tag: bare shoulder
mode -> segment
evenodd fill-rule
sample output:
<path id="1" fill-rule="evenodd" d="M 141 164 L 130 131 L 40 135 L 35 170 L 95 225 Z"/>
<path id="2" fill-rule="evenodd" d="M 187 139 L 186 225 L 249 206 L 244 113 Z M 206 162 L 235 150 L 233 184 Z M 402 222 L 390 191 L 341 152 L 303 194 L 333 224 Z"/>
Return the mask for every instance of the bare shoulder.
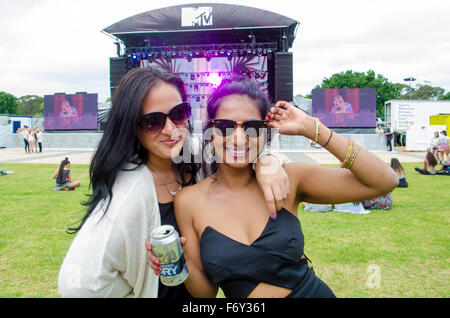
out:
<path id="1" fill-rule="evenodd" d="M 182 207 L 184 211 L 189 211 L 199 206 L 203 201 L 210 183 L 211 183 L 210 178 L 207 178 L 194 185 L 187 186 L 182 188 L 175 197 L 174 200 L 175 212 L 178 206 L 180 208 Z"/>

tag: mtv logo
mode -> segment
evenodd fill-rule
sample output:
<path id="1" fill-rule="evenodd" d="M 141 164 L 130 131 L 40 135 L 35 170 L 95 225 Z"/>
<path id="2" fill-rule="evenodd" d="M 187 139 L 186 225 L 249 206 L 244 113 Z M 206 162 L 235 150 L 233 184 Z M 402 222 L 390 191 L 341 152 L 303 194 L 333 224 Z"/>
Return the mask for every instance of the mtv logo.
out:
<path id="1" fill-rule="evenodd" d="M 186 8 L 182 8 L 182 27 L 193 27 L 212 26 L 213 24 L 212 7 L 196 7 L 198 8 L 191 7 Z"/>

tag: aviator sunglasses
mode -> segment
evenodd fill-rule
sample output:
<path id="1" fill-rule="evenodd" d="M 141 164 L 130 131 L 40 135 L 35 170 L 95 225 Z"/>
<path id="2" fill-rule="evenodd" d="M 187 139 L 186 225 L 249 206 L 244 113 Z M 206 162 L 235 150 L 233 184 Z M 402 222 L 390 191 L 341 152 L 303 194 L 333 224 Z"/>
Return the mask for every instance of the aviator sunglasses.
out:
<path id="1" fill-rule="evenodd" d="M 166 121 L 167 117 L 169 117 L 173 123 L 178 125 L 183 124 L 190 118 L 191 114 L 191 107 L 189 103 L 184 102 L 175 106 L 170 110 L 168 114 L 160 112 L 154 112 L 146 114 L 141 117 L 138 122 L 139 127 L 145 132 L 150 133 L 155 133 L 160 131 L 164 128 Z"/>
<path id="2" fill-rule="evenodd" d="M 222 137 L 227 137 L 231 136 L 238 124 L 242 126 L 247 136 L 251 138 L 255 138 L 259 137 L 265 127 L 266 129 L 268 121 L 264 120 L 250 120 L 242 122 L 237 122 L 232 120 L 224 119 L 215 119 L 213 120 L 209 120 L 209 123 L 215 127 L 215 128 Z"/>

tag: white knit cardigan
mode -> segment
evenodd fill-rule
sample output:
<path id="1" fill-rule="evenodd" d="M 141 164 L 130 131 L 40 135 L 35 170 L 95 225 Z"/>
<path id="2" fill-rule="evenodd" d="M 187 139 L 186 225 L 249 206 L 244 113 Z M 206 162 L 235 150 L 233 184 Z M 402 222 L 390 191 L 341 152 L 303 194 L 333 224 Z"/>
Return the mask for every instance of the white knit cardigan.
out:
<path id="1" fill-rule="evenodd" d="M 58 294 L 63 297 L 158 297 L 158 278 L 147 264 L 147 252 L 145 246 L 145 241 L 155 227 L 160 225 L 160 214 L 153 177 L 148 168 L 144 165 L 133 171 L 119 171 L 112 189 L 113 196 L 106 214 L 103 206 L 99 204 L 77 234 L 69 249 L 61 267 L 58 278 Z M 128 164 L 127 168 L 133 167 Z"/>

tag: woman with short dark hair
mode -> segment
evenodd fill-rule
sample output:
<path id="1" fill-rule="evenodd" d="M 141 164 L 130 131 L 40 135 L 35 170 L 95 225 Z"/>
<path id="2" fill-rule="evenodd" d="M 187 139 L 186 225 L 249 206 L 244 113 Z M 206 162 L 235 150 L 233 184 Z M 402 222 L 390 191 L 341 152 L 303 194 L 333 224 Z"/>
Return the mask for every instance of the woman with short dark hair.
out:
<path id="1" fill-rule="evenodd" d="M 195 185 L 182 189 L 175 199 L 175 213 L 182 235 L 187 238 L 183 249 L 190 274 L 185 283 L 190 293 L 196 297 L 215 297 L 220 286 L 226 297 L 238 298 L 255 297 L 334 297 L 334 292 L 309 269 L 304 252 L 304 239 L 297 213 L 298 204 L 302 201 L 316 203 L 339 203 L 359 201 L 389 192 L 398 185 L 398 180 L 391 168 L 374 155 L 363 149 L 351 139 L 347 140 L 335 133 L 319 122 L 291 104 L 281 101 L 271 108 L 266 98 L 258 89 L 255 83 L 247 80 L 239 81 L 223 81 L 208 101 L 208 122 L 210 131 L 205 131 L 204 137 L 211 145 L 211 153 L 216 164 L 211 167 L 212 175 Z M 267 128 L 277 128 L 281 134 L 305 136 L 334 154 L 342 162 L 345 169 L 324 167 L 301 162 L 284 164 L 284 168 L 289 176 L 290 191 L 276 217 L 272 217 L 264 202 L 264 195 L 257 185 L 251 165 L 252 160 L 258 156 L 267 141 Z"/>

